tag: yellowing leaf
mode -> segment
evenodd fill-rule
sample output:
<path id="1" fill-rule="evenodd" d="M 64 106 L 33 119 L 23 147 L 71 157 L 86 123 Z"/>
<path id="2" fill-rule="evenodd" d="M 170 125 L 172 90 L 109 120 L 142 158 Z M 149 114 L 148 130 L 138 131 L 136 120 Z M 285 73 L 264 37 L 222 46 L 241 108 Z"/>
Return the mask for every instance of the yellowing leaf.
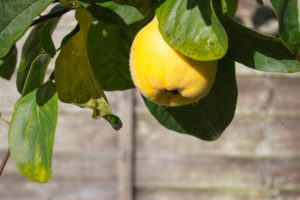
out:
<path id="1" fill-rule="evenodd" d="M 12 157 L 18 169 L 24 176 L 33 181 L 46 182 L 51 178 L 52 155 L 55 131 L 57 122 L 58 104 L 57 95 L 48 96 L 43 105 L 39 105 L 37 101 L 37 89 L 18 100 L 15 105 L 9 131 L 9 145 Z"/>
<path id="2" fill-rule="evenodd" d="M 56 61 L 55 70 L 55 79 L 57 86 L 57 91 L 59 99 L 64 102 L 74 104 L 83 107 L 87 107 L 94 110 L 93 118 L 97 119 L 106 115 L 112 114 L 103 91 L 101 87 L 95 78 L 87 54 L 87 36 L 89 28 L 94 19 L 88 11 L 82 8 L 78 8 L 75 16 L 80 26 L 79 32 L 72 36 L 63 47 Z"/>

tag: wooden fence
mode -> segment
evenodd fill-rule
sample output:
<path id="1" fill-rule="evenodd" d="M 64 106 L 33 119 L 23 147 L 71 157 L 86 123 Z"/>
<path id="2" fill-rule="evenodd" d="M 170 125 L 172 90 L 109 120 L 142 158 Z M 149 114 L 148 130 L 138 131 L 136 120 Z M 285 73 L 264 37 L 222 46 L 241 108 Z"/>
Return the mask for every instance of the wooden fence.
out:
<path id="1" fill-rule="evenodd" d="M 300 200 L 300 74 L 284 75 L 269 73 L 259 73 L 237 64 L 239 96 L 236 117 L 220 139 L 215 142 L 203 142 L 191 136 L 174 133 L 164 128 L 149 114 L 144 105 L 139 94 L 135 91 L 109 93 L 108 97 L 113 111 L 121 117 L 124 123 L 122 131 L 116 132 L 103 120 L 93 121 L 90 116 L 91 111 L 60 103 L 59 108 L 59 120 L 55 140 L 53 162 L 53 178 L 46 184 L 33 183 L 22 177 L 10 159 L 3 175 L 0 180 L 0 200 Z M 19 98 L 14 81 L 8 82 L 0 79 L 0 110 L 5 118 L 10 119 L 13 108 L 13 103 Z M 64 19 L 54 34 L 54 38 L 60 38 L 71 29 L 74 23 L 69 21 L 73 14 L 69 14 Z M 0 156 L 2 157 L 7 147 L 7 137 L 8 127 L 4 124 L 0 124 Z M 243 19 L 248 19 L 252 11 L 249 6 L 249 1 L 242 1 L 239 16 Z"/>

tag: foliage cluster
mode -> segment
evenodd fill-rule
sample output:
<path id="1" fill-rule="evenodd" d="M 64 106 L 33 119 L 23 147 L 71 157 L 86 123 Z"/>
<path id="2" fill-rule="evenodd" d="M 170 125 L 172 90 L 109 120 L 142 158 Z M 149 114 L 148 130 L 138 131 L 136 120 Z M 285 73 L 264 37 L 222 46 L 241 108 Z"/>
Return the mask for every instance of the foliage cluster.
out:
<path id="1" fill-rule="evenodd" d="M 64 0 L 60 2 L 52 0 L 0 0 L 0 77 L 9 80 L 18 64 L 16 86 L 21 98 L 16 102 L 9 130 L 9 144 L 13 160 L 21 173 L 32 181 L 47 182 L 51 176 L 51 161 L 58 110 L 58 101 L 92 109 L 94 119 L 104 118 L 117 130 L 121 128 L 122 123 L 119 117 L 114 115 L 105 96 L 105 91 L 127 90 L 134 87 L 129 70 L 129 57 L 131 44 L 138 31 L 143 27 L 156 15 L 159 23 L 159 29 L 164 39 L 170 46 L 184 55 L 199 61 L 218 60 L 218 69 L 214 85 L 210 93 L 196 104 L 177 107 L 166 107 L 158 105 L 144 98 L 145 103 L 151 113 L 163 126 L 178 132 L 192 135 L 204 140 L 214 140 L 218 138 L 233 119 L 237 100 L 237 88 L 235 76 L 235 61 L 254 69 L 266 72 L 295 73 L 300 70 L 299 55 L 300 33 L 299 5 L 297 0 L 270 0 L 279 22 L 279 38 L 265 35 L 239 24 L 232 19 L 238 4 L 238 0 L 71 0 Z M 63 15 L 72 9 L 76 10 L 77 26 L 63 38 L 59 47 L 54 46 L 52 34 Z M 17 63 L 17 50 L 15 44 L 27 30 L 31 30 L 21 51 L 21 61 Z M 44 80 L 50 60 L 56 57 L 55 68 L 50 77 Z M 48 14 L 39 16 L 50 4 L 55 4 Z"/>

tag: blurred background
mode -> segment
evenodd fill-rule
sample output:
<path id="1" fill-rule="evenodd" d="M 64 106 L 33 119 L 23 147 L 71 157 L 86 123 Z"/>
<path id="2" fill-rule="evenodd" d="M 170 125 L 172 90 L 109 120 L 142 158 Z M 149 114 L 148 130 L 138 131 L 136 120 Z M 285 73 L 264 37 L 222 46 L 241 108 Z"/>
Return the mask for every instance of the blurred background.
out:
<path id="1" fill-rule="evenodd" d="M 237 63 L 236 69 L 239 94 L 236 116 L 232 124 L 227 128 L 222 137 L 215 142 L 209 142 L 201 141 L 194 137 L 180 134 L 170 131 L 161 126 L 148 112 L 139 94 L 134 90 L 123 92 L 107 93 L 112 110 L 123 119 L 124 127 L 119 132 L 115 132 L 104 120 L 91 120 L 91 111 L 62 103 L 59 104 L 59 116 L 54 148 L 52 178 L 48 183 L 42 184 L 29 181 L 20 174 L 10 159 L 0 180 L 0 200 L 7 200 L 300 200 L 300 73 L 290 74 L 260 73 Z M 236 20 L 267 34 L 276 35 L 278 27 L 274 14 L 265 0 L 265 7 L 259 7 L 254 0 L 240 0 Z M 0 78 L 0 110 L 4 118 L 10 120 L 14 103 L 20 97 L 16 89 L 14 76 L 12 81 L 6 81 Z M 61 38 L 75 26 L 74 13 L 69 13 L 62 18 L 53 36 L 58 47 L 60 42 Z M 0 154 L 1 160 L 8 146 L 7 141 L 8 126 L 0 122 Z M 18 43 L 19 48 L 26 38 L 26 34 Z"/>

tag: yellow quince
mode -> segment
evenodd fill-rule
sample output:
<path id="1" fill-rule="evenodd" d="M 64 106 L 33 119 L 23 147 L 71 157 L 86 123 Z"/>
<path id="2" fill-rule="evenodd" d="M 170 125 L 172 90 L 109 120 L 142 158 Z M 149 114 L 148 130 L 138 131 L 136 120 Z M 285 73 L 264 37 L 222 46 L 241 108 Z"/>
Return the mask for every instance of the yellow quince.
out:
<path id="1" fill-rule="evenodd" d="M 157 18 L 156 17 L 138 33 L 135 38 L 132 45 L 130 55 L 130 67 L 131 75 L 135 85 L 143 95 L 152 101 L 158 104 L 168 106 L 179 106 L 193 103 L 206 96 L 212 87 L 215 79 L 217 68 L 217 61 L 197 61 L 183 55 L 169 46 L 163 38 L 159 30 Z"/>

